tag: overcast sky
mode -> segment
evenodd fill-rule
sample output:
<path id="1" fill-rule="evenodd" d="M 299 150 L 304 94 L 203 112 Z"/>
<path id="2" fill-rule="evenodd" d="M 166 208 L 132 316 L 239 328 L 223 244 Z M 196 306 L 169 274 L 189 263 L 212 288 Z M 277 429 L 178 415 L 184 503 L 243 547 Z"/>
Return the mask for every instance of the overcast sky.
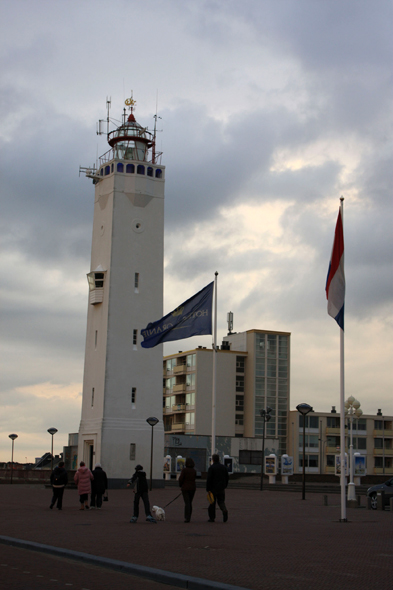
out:
<path id="1" fill-rule="evenodd" d="M 340 198 L 344 196 L 345 267 L 347 284 L 345 349 L 346 361 L 346 396 L 357 396 L 365 413 L 393 415 L 392 242 L 392 2 L 388 0 L 122 0 L 103 1 L 1 0 L 0 41 L 2 63 L 0 125 L 1 157 L 1 296 L 2 304 L 0 460 L 10 460 L 10 433 L 17 433 L 15 460 L 30 461 L 50 450 L 49 426 L 59 428 L 55 440 L 56 454 L 79 427 L 83 371 L 94 191 L 91 181 L 78 176 L 79 165 L 90 166 L 108 149 L 105 136 L 96 136 L 96 121 L 106 118 L 105 97 L 112 97 L 111 118 L 120 119 L 125 99 L 132 93 L 137 102 L 135 117 L 144 126 L 152 127 L 158 97 L 159 130 L 158 143 L 166 169 L 165 268 L 164 312 L 168 312 L 211 281 L 218 270 L 218 341 L 227 333 L 226 313 L 234 312 L 234 331 L 257 329 L 290 331 L 292 335 L 291 368 L 291 409 L 305 401 L 321 412 L 339 405 L 339 327 L 327 314 L 324 288 Z M 165 354 L 211 344 L 211 336 L 165 344 Z"/>

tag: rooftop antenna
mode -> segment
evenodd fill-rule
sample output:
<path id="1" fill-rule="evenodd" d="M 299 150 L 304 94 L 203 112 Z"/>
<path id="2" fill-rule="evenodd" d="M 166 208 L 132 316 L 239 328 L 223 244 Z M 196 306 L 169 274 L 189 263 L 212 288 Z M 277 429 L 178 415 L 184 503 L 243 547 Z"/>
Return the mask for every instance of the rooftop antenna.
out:
<path id="1" fill-rule="evenodd" d="M 228 312 L 227 315 L 228 331 L 228 335 L 230 335 L 232 334 L 233 324 L 233 314 L 232 312 Z"/>
<path id="2" fill-rule="evenodd" d="M 109 135 L 109 114 L 111 103 L 111 97 L 107 98 L 106 97 L 107 116 L 106 121 L 107 125 L 107 129 L 106 134 Z M 97 132 L 96 130 L 97 135 L 101 135 L 104 134 L 103 125 L 105 122 L 105 120 L 99 120 L 97 126 Z"/>
<path id="3" fill-rule="evenodd" d="M 152 147 L 152 162 L 155 163 L 156 157 L 156 143 L 157 123 L 157 119 L 162 119 L 162 118 L 158 116 L 157 111 L 158 113 L 158 91 L 157 89 L 156 102 L 156 113 L 153 118 L 154 118 L 155 122 L 154 123 L 153 142 Z"/>

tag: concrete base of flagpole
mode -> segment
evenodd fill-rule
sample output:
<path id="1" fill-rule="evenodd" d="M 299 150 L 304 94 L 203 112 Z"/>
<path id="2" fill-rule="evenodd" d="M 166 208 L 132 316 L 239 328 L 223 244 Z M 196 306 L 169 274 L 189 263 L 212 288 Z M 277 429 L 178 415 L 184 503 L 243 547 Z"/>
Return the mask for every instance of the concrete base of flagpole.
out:
<path id="1" fill-rule="evenodd" d="M 352 482 L 351 481 L 348 485 L 348 492 L 347 497 L 348 501 L 356 501 L 356 493 L 355 484 Z"/>

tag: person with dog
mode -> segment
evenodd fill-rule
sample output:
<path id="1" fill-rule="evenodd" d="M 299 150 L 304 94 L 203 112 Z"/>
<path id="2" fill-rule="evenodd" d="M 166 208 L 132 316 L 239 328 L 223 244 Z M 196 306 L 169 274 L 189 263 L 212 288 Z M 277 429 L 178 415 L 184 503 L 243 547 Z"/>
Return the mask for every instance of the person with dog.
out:
<path id="1" fill-rule="evenodd" d="M 208 469 L 206 487 L 206 491 L 212 493 L 214 497 L 214 501 L 209 505 L 208 510 L 209 519 L 208 522 L 214 522 L 216 515 L 216 502 L 223 513 L 223 522 L 227 522 L 228 518 L 228 511 L 225 504 L 225 490 L 228 486 L 229 476 L 227 468 L 221 463 L 217 454 L 212 454 L 212 463 Z"/>
<path id="2" fill-rule="evenodd" d="M 64 467 L 65 463 L 61 460 L 58 465 L 53 470 L 50 477 L 50 481 L 52 486 L 53 494 L 52 500 L 50 506 L 52 510 L 57 501 L 57 509 L 62 511 L 62 504 L 64 489 L 68 482 L 68 476 L 66 471 Z"/>
<path id="3" fill-rule="evenodd" d="M 141 465 L 137 465 L 135 468 L 135 472 L 130 480 L 128 481 L 127 486 L 128 487 L 132 486 L 134 494 L 134 509 L 133 516 L 130 521 L 132 523 L 136 523 L 139 515 L 139 503 L 141 498 L 144 505 L 146 520 L 151 523 L 156 523 L 156 521 L 151 515 L 149 499 L 148 492 L 148 485 L 146 475 Z"/>
<path id="4" fill-rule="evenodd" d="M 179 481 L 179 485 L 181 489 L 184 501 L 184 513 L 185 523 L 189 523 L 191 519 L 192 511 L 192 502 L 195 494 L 196 488 L 196 475 L 195 464 L 192 458 L 187 458 L 185 462 L 185 466 L 182 470 L 180 474 Z"/>

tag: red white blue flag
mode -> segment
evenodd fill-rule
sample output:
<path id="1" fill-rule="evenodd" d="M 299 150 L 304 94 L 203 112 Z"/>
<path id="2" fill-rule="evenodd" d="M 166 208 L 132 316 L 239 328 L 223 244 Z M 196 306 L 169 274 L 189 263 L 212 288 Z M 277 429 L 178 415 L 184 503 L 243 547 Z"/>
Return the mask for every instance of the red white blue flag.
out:
<path id="1" fill-rule="evenodd" d="M 341 210 L 339 210 L 335 231 L 334 242 L 327 276 L 326 287 L 326 295 L 328 302 L 328 314 L 335 319 L 342 330 L 344 330 L 344 312 L 345 290 L 344 259 L 344 246 L 343 225 L 342 221 Z"/>

